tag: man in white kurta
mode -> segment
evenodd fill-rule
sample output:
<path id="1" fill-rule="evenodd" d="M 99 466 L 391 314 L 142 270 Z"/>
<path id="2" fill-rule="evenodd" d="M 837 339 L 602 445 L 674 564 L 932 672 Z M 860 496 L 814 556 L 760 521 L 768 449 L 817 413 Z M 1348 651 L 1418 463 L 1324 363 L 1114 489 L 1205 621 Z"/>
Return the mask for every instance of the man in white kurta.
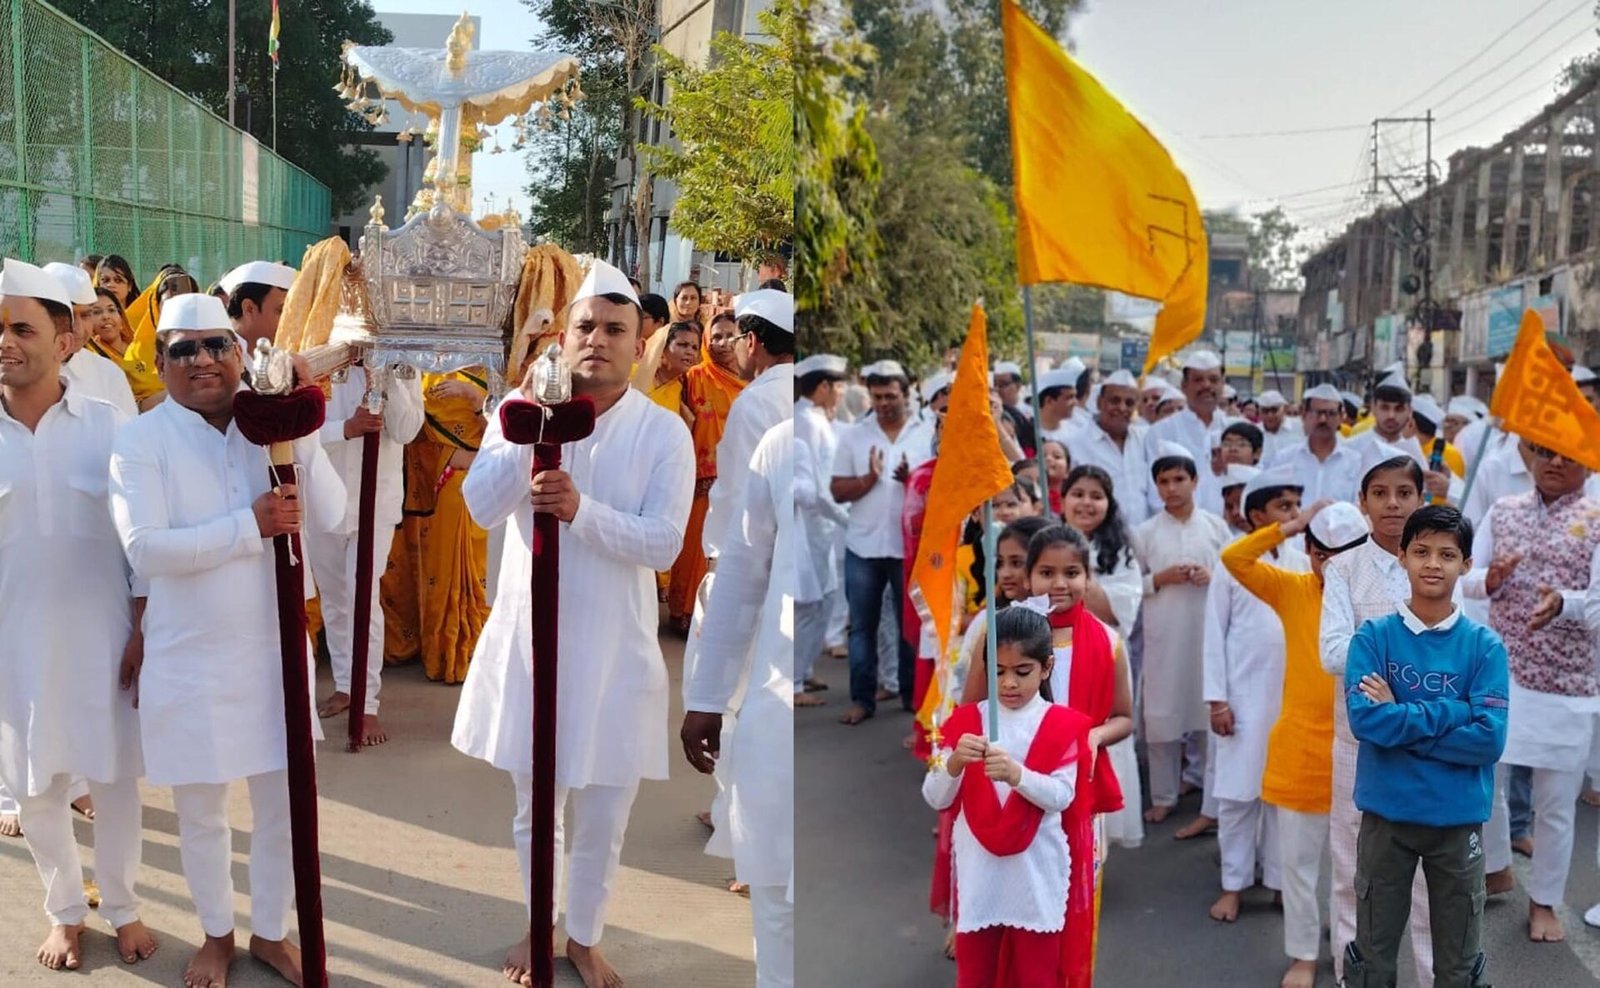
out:
<path id="1" fill-rule="evenodd" d="M 395 531 L 402 519 L 404 445 L 416 437 L 424 422 L 420 374 L 405 380 L 394 373 L 369 373 L 365 367 L 352 367 L 346 380 L 333 384 L 320 437 L 329 461 L 342 479 L 346 492 L 345 512 L 330 531 L 313 533 L 304 540 L 320 596 L 335 692 L 317 708 L 321 717 L 334 717 L 349 710 L 353 663 L 355 590 L 364 435 L 375 433 L 379 436 L 373 520 L 373 574 L 371 582 L 363 731 L 364 744 L 377 745 L 388 739 L 378 718 L 384 643 L 384 617 L 378 590 Z M 382 399 L 369 404 L 369 387 L 376 390 Z"/>
<path id="2" fill-rule="evenodd" d="M 53 262 L 44 266 L 45 272 L 52 275 L 61 283 L 72 303 L 74 328 L 72 346 L 61 368 L 62 376 L 81 393 L 112 403 L 129 418 L 137 417 L 138 409 L 125 373 L 119 365 L 85 348 L 90 333 L 86 313 L 99 300 L 87 273 L 81 267 Z"/>
<path id="3" fill-rule="evenodd" d="M 1220 434 L 1230 420 L 1219 407 L 1223 383 L 1221 358 L 1215 351 L 1197 347 L 1184 357 L 1182 369 L 1182 392 L 1186 403 L 1184 408 L 1152 425 L 1146 437 L 1147 452 L 1153 450 L 1165 442 L 1174 442 L 1186 449 L 1202 471 L 1210 471 L 1211 452 L 1220 443 Z M 1162 502 L 1152 483 L 1149 489 L 1149 502 L 1153 514 L 1162 511 Z"/>
<path id="4" fill-rule="evenodd" d="M 331 527 L 344 511 L 345 492 L 314 434 L 293 443 L 302 481 L 295 491 L 274 490 L 266 449 L 245 440 L 232 416 L 232 396 L 240 389 L 242 358 L 221 303 L 213 295 L 187 294 L 167 301 L 158 324 L 157 362 L 169 399 L 121 429 L 111 459 L 111 504 L 116 527 L 136 578 L 148 584 L 144 660 L 138 679 L 143 754 L 150 784 L 173 788 L 183 870 L 207 939 L 185 975 L 193 985 L 224 984 L 234 945 L 232 838 L 227 811 L 228 786 L 246 781 L 252 810 L 250 850 L 252 953 L 291 980 L 299 976 L 299 950 L 286 941 L 292 884 L 286 727 L 272 536 L 299 530 L 303 516 L 315 526 Z"/>
<path id="5" fill-rule="evenodd" d="M 795 508 L 793 421 L 785 420 L 768 431 L 750 459 L 742 513 L 724 543 L 716 582 L 702 627 L 699 662 L 684 683 L 685 718 L 681 733 L 686 753 L 699 772 L 710 771 L 710 755 L 726 766 L 730 782 L 728 819 L 737 880 L 750 887 L 756 942 L 757 988 L 789 988 L 794 985 L 793 827 L 793 732 L 794 584 L 800 544 Z M 722 734 L 722 712 L 747 680 L 731 750 L 711 751 L 709 745 Z"/>
<path id="6" fill-rule="evenodd" d="M 694 457 L 691 438 L 682 420 L 627 385 L 632 364 L 642 358 L 644 343 L 637 299 L 622 272 L 598 260 L 574 299 L 561 340 L 563 359 L 571 369 L 575 393 L 593 398 L 599 414 L 592 435 L 562 448 L 562 470 L 542 472 L 530 482 L 533 447 L 508 443 L 494 415 L 462 491 L 471 515 L 485 529 L 509 520 L 499 587 L 490 617 L 477 644 L 455 721 L 452 743 L 459 750 L 512 774 L 518 798 L 513 831 L 525 890 L 531 886 L 532 770 L 531 540 L 535 507 L 560 517 L 560 576 L 556 775 L 556 866 L 559 891 L 566 802 L 574 803 L 566 917 L 567 951 L 588 986 L 615 983 L 616 973 L 598 952 L 610 889 L 619 861 L 628 818 L 641 779 L 667 779 L 667 672 L 657 638 L 656 572 L 669 568 L 681 548 L 693 497 Z M 530 965 L 530 941 L 526 939 L 507 956 L 506 973 L 519 979 Z"/>
<path id="7" fill-rule="evenodd" d="M 133 693 L 119 688 L 121 666 L 139 651 L 128 568 L 106 504 L 111 441 L 128 418 L 111 405 L 82 392 L 66 379 L 60 362 L 73 346 L 71 304 L 64 290 L 38 268 L 8 259 L 0 276 L 0 305 L 7 317 L 0 325 L 0 602 L 0 783 L 17 798 L 24 835 L 45 888 L 44 910 L 53 928 L 36 956 L 53 970 L 81 965 L 80 935 L 89 912 L 70 808 L 72 777 L 86 777 L 95 801 L 95 876 L 102 890 L 101 917 L 116 931 L 119 955 L 130 963 L 149 956 L 156 943 L 140 922 L 134 887 L 141 853 L 140 753 Z"/>
<path id="8" fill-rule="evenodd" d="M 811 477 L 816 484 L 809 497 L 802 498 L 797 490 L 796 508 L 804 536 L 795 601 L 795 669 L 796 705 L 821 705 L 824 700 L 804 694 L 815 660 L 827 645 L 834 607 L 842 600 L 842 536 L 849 517 L 845 509 L 834 501 L 828 488 L 837 442 L 825 409 L 811 399 L 833 402 L 847 368 L 846 360 L 835 355 L 817 354 L 795 364 L 799 398 L 794 405 L 794 432 L 796 444 L 796 477 Z"/>
<path id="9" fill-rule="evenodd" d="M 1304 499 L 1307 504 L 1326 499 L 1356 503 L 1359 485 L 1361 454 L 1343 442 L 1337 429 L 1343 406 L 1339 391 L 1324 383 L 1308 390 L 1303 401 L 1305 440 L 1281 447 L 1271 460 L 1263 461 L 1268 469 L 1283 467 L 1290 469 L 1305 485 Z"/>
<path id="10" fill-rule="evenodd" d="M 1151 513 L 1148 490 L 1151 485 L 1144 438 L 1133 427 L 1132 417 L 1139 398 L 1136 381 L 1129 372 L 1120 369 L 1102 383 L 1096 399 L 1097 414 L 1073 433 L 1068 444 L 1072 466 L 1094 465 L 1104 469 L 1113 480 L 1113 495 L 1126 526 L 1132 528 L 1144 521 Z M 1124 627 L 1124 634 L 1131 633 L 1131 627 Z"/>

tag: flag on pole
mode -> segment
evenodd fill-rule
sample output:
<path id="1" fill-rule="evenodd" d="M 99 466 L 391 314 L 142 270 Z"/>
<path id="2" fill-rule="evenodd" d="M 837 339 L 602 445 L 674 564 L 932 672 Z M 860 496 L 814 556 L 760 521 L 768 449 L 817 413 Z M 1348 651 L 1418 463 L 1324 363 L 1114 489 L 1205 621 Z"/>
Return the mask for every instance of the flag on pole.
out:
<path id="1" fill-rule="evenodd" d="M 959 359 L 941 434 L 950 441 L 941 444 L 929 489 L 919 545 L 909 584 L 910 596 L 922 620 L 934 628 L 939 645 L 937 656 L 945 656 L 955 635 L 958 606 L 954 590 L 957 578 L 955 561 L 962 529 L 972 512 L 1015 481 L 1009 464 L 1001 451 L 998 432 L 990 410 L 988 386 L 989 359 L 984 310 L 980 304 L 973 307 L 968 333 Z M 934 716 L 944 705 L 943 686 L 935 675 L 917 715 L 925 730 L 934 727 Z"/>
<path id="2" fill-rule="evenodd" d="M 280 26 L 279 7 L 278 0 L 272 0 L 272 14 L 269 38 L 268 53 L 275 70 L 279 63 L 279 44 Z"/>
<path id="3" fill-rule="evenodd" d="M 1052 282 L 1085 284 L 1164 302 L 1151 339 L 1147 369 L 1199 336 L 1203 329 L 1209 264 L 1202 218 L 1189 183 L 1160 142 L 1012 0 L 1002 3 L 1006 77 L 1012 145 L 1019 279 L 1023 285 Z"/>
<path id="4" fill-rule="evenodd" d="M 1600 470 L 1600 414 L 1586 400 L 1568 370 L 1561 364 L 1546 339 L 1542 318 L 1531 308 L 1524 313 L 1517 338 L 1491 400 L 1491 413 L 1501 420 L 1505 429 L 1536 445 L 1550 449 L 1593 470 Z"/>

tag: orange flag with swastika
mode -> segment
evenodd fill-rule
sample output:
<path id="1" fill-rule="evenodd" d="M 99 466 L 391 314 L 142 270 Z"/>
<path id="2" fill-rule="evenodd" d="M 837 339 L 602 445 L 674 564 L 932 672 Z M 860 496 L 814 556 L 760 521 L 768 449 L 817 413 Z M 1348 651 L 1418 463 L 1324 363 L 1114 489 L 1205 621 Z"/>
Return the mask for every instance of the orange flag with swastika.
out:
<path id="1" fill-rule="evenodd" d="M 1531 309 L 1524 313 L 1518 336 L 1491 401 L 1491 413 L 1502 420 L 1505 430 L 1600 472 L 1600 413 L 1588 404 L 1568 370 L 1559 361 L 1547 343 L 1542 318 Z"/>
<path id="2" fill-rule="evenodd" d="M 1015 482 L 1010 466 L 1000 447 L 999 435 L 991 410 L 988 385 L 989 360 L 985 312 L 980 304 L 974 306 L 942 426 L 941 441 L 927 498 L 918 551 L 910 578 L 910 596 L 924 622 L 931 622 L 939 643 L 938 657 L 945 656 L 954 635 L 956 566 L 955 559 L 963 526 L 974 510 Z M 941 706 L 944 694 L 936 676 L 917 715 L 925 727 L 932 727 L 932 713 Z"/>

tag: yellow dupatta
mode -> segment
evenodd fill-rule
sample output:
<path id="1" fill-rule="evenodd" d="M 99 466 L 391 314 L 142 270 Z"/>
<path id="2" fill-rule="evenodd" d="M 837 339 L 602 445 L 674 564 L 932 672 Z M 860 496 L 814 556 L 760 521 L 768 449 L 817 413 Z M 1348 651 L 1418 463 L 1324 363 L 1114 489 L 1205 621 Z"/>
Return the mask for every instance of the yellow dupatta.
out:
<path id="1" fill-rule="evenodd" d="M 120 360 L 137 403 L 141 404 L 150 397 L 166 391 L 155 366 L 155 339 L 159 318 L 159 305 L 156 295 L 163 278 L 159 274 L 126 310 L 125 319 L 132 329 L 132 339 L 121 356 Z"/>

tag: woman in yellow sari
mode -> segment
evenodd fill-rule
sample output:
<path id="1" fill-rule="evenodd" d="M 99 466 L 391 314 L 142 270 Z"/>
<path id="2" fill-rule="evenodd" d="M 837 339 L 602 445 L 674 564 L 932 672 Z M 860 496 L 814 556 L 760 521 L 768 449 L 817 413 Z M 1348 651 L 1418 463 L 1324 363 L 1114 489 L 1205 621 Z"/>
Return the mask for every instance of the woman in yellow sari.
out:
<path id="1" fill-rule="evenodd" d="M 385 664 L 399 664 L 421 658 L 427 678 L 449 684 L 462 683 L 489 610 L 486 592 L 487 532 L 470 518 L 462 494 L 462 484 L 484 436 L 486 422 L 481 413 L 489 387 L 480 367 L 448 374 L 423 375 L 425 422 L 420 436 L 406 447 L 404 518 L 380 582 L 380 598 L 385 617 Z"/>
<path id="2" fill-rule="evenodd" d="M 692 509 L 681 552 L 671 571 L 667 596 L 669 615 L 675 629 L 684 634 L 688 632 L 697 590 L 708 569 L 702 543 L 703 526 L 708 506 L 708 493 L 716 478 L 716 450 L 724 431 L 731 404 L 747 383 L 736 373 L 733 341 L 739 332 L 730 312 L 716 316 L 702 343 L 702 360 L 683 376 L 684 401 L 693 417 L 691 428 L 696 457 L 696 483 Z"/>
<path id="3" fill-rule="evenodd" d="M 702 332 L 699 324 L 687 322 L 674 322 L 663 329 L 666 334 L 664 348 L 652 378 L 649 397 L 662 407 L 681 417 L 689 427 L 693 429 L 693 416 L 687 406 L 684 384 L 685 375 L 700 361 Z"/>
<path id="4" fill-rule="evenodd" d="M 134 331 L 114 290 L 96 287 L 95 291 L 97 298 L 87 313 L 88 335 L 85 345 L 87 349 L 111 361 L 123 369 L 140 410 L 145 411 L 159 403 L 165 393 L 164 386 L 154 369 L 140 370 L 124 360 L 124 354 L 134 337 Z"/>

